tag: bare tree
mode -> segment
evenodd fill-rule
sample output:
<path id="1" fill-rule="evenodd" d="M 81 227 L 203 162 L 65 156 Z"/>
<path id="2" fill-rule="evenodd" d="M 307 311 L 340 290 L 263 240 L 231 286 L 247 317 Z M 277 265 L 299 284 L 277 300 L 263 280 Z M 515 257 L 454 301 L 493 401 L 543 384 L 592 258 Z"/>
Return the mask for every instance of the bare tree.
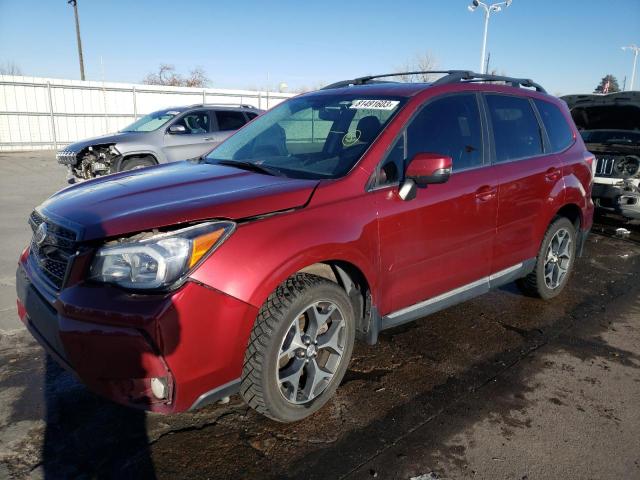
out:
<path id="1" fill-rule="evenodd" d="M 185 80 L 185 86 L 192 87 L 205 87 L 209 85 L 210 81 L 202 67 L 197 67 L 192 69 L 189 76 Z"/>
<path id="2" fill-rule="evenodd" d="M 161 64 L 156 72 L 148 74 L 142 81 L 145 84 L 154 85 L 175 86 L 198 87 L 206 87 L 210 82 L 204 70 L 200 67 L 196 67 L 190 72 L 189 76 L 185 77 L 176 72 L 175 67 L 170 64 Z"/>
<path id="3" fill-rule="evenodd" d="M 7 75 L 14 75 L 18 76 L 22 75 L 21 69 L 17 63 L 13 61 L 6 61 L 0 65 L 0 74 Z"/>
<path id="4" fill-rule="evenodd" d="M 402 72 L 425 71 L 434 70 L 438 69 L 438 61 L 431 51 L 427 51 L 422 53 L 417 54 L 412 58 L 406 61 L 400 66 L 396 67 L 395 72 L 401 73 Z M 434 74 L 426 74 L 423 73 L 419 74 L 399 75 L 397 78 L 402 82 L 430 82 L 434 80 Z"/>

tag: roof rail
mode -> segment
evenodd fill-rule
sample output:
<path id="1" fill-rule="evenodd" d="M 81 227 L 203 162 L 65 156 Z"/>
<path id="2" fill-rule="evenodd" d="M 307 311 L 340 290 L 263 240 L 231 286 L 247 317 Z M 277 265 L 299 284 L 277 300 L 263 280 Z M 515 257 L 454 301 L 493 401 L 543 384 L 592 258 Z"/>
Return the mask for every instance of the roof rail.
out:
<path id="1" fill-rule="evenodd" d="M 355 85 L 361 85 L 375 83 L 389 83 L 391 82 L 376 80 L 383 78 L 398 76 L 425 74 L 444 74 L 444 76 L 430 84 L 435 86 L 448 84 L 470 82 L 503 82 L 517 88 L 520 87 L 533 88 L 539 92 L 546 93 L 546 90 L 540 85 L 530 79 L 519 78 L 487 74 L 481 74 L 466 70 L 447 70 L 443 71 L 431 70 L 421 71 L 401 72 L 360 77 L 350 80 L 339 81 L 321 88 L 326 89 L 340 88 Z"/>
<path id="2" fill-rule="evenodd" d="M 244 108 L 257 109 L 259 108 L 249 104 L 235 103 L 198 103 L 200 104 L 195 104 L 190 107 L 235 107 Z"/>

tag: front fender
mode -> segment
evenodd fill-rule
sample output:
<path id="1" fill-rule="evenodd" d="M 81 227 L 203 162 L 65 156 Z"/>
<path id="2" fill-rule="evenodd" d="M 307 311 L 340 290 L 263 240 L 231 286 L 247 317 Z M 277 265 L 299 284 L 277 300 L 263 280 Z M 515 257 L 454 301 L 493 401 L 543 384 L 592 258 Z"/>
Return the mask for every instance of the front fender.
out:
<path id="1" fill-rule="evenodd" d="M 346 206 L 341 208 L 340 202 L 329 206 L 302 209 L 239 225 L 234 234 L 192 274 L 192 278 L 254 306 L 260 307 L 277 286 L 294 273 L 309 265 L 333 260 L 347 262 L 358 268 L 362 272 L 375 298 L 378 259 L 377 242 L 377 222 L 371 208 L 365 208 L 365 196 L 359 201 L 353 198 L 349 204 L 349 215 L 344 214 Z"/>
<path id="2" fill-rule="evenodd" d="M 158 164 L 167 163 L 166 158 L 164 154 L 160 149 L 154 149 L 147 146 L 131 144 L 129 143 L 117 143 L 115 147 L 121 155 L 121 160 L 128 157 L 135 156 L 153 156 Z"/>

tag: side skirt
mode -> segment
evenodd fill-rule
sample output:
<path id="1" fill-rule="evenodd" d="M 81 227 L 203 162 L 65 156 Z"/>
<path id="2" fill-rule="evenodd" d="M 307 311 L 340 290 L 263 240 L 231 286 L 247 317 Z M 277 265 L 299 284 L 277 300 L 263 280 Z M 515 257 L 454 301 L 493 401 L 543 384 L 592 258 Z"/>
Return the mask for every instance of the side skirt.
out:
<path id="1" fill-rule="evenodd" d="M 398 310 L 380 318 L 380 330 L 392 328 L 423 317 L 471 299 L 529 274 L 534 270 L 536 259 L 533 258 L 463 286 L 405 308 Z"/>

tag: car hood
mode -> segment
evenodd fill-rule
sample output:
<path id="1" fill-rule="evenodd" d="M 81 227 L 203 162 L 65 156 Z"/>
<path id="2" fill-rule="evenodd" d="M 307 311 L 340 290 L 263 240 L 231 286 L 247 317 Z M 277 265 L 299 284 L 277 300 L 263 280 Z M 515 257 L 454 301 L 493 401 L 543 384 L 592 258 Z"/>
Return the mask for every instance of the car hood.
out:
<path id="1" fill-rule="evenodd" d="M 640 92 L 634 91 L 627 91 L 603 95 L 596 94 L 574 95 L 568 95 L 560 98 L 567 103 L 574 121 L 579 130 L 638 130 L 640 126 Z"/>
<path id="2" fill-rule="evenodd" d="M 147 132 L 119 132 L 117 133 L 109 134 L 91 138 L 76 142 L 67 146 L 65 150 L 71 151 L 77 153 L 90 146 L 109 144 L 115 144 L 137 140 L 141 137 L 147 135 Z"/>
<path id="3" fill-rule="evenodd" d="M 38 208 L 41 213 L 55 222 L 74 228 L 79 233 L 80 241 L 111 237 L 163 227 L 216 218 L 237 220 L 305 206 L 319 181 L 295 179 L 267 175 L 241 170 L 233 167 L 184 161 L 107 176 L 71 186 L 53 195 Z"/>

